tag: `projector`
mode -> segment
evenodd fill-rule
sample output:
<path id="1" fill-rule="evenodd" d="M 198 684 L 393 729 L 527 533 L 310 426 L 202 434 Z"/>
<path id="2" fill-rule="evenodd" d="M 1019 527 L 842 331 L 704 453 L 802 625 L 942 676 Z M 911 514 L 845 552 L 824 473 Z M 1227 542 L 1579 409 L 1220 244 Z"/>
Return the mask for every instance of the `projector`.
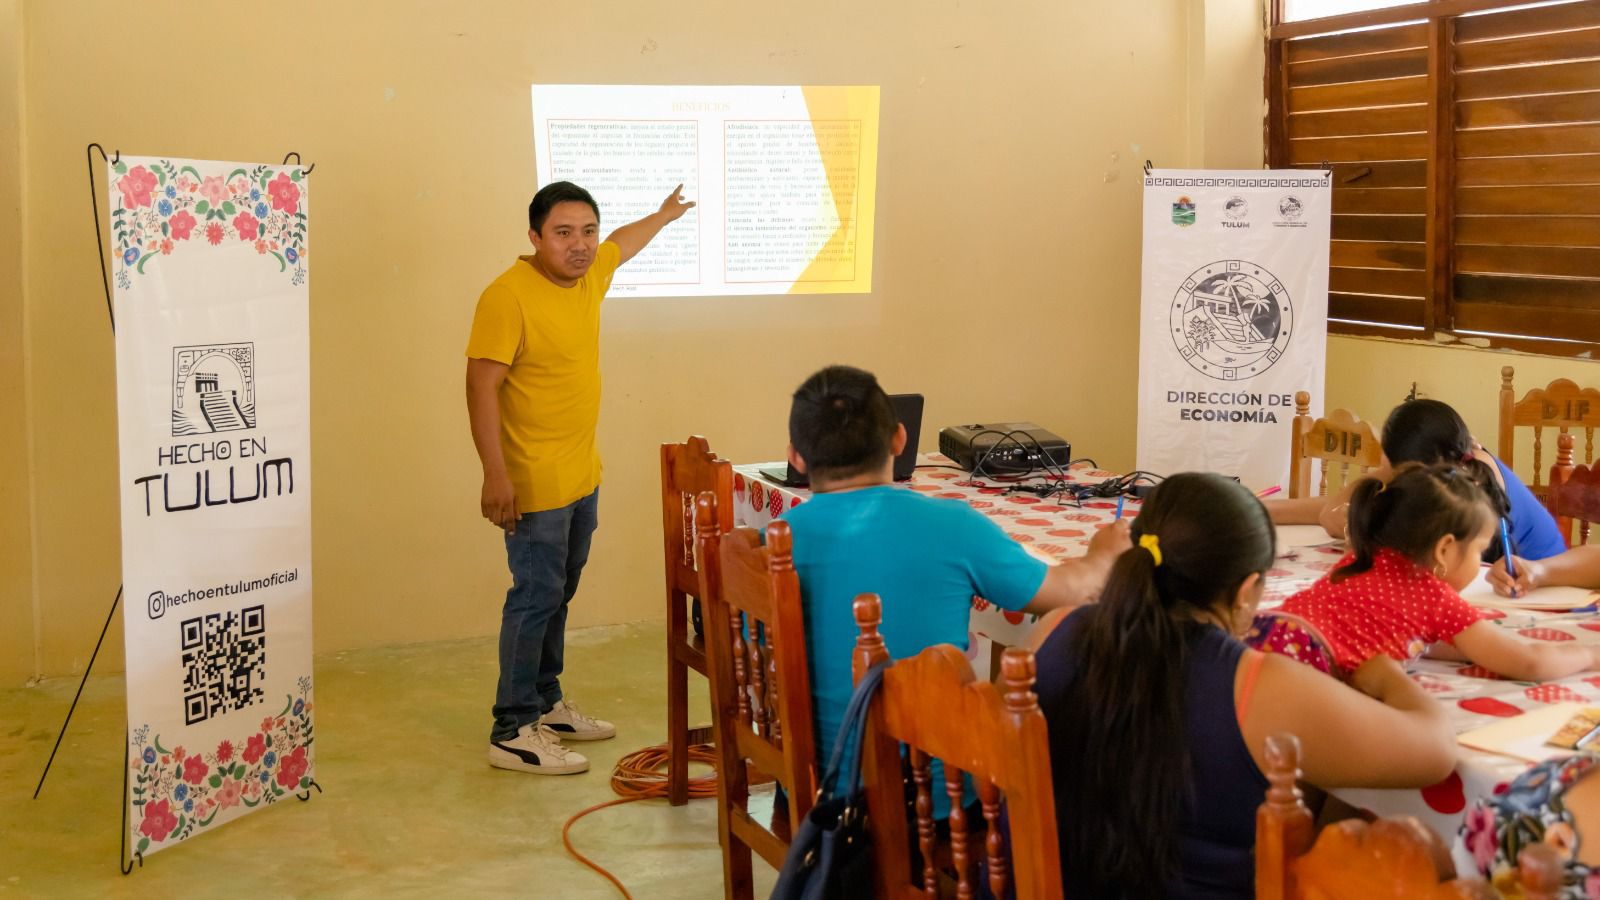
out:
<path id="1" fill-rule="evenodd" d="M 974 469 L 982 460 L 982 471 L 992 474 L 1023 474 L 1048 467 L 1064 468 L 1071 462 L 1071 446 L 1067 441 L 1031 422 L 1011 422 L 986 424 L 952 425 L 940 430 L 939 451 L 964 469 Z"/>

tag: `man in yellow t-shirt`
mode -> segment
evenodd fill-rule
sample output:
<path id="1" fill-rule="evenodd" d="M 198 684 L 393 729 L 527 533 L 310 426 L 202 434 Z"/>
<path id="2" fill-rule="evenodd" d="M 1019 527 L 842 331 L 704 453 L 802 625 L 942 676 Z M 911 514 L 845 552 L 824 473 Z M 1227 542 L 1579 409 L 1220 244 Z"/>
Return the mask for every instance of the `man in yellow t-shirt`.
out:
<path id="1" fill-rule="evenodd" d="M 595 528 L 601 465 L 595 442 L 602 383 L 599 368 L 600 307 L 617 268 L 642 250 L 660 230 L 696 204 L 681 200 L 681 185 L 649 216 L 615 229 L 604 243 L 599 243 L 599 209 L 589 192 L 569 182 L 555 182 L 538 191 L 529 206 L 529 239 L 536 253 L 521 257 L 485 289 L 478 302 L 467 349 L 467 402 L 473 439 L 484 470 L 480 509 L 487 520 L 503 529 L 513 583 L 504 604 L 499 646 L 499 675 L 489 753 L 492 766 L 543 774 L 566 774 L 587 771 L 588 760 L 563 746 L 560 739 L 595 740 L 614 737 L 614 726 L 579 712 L 561 693 L 566 609 L 576 590 Z"/>

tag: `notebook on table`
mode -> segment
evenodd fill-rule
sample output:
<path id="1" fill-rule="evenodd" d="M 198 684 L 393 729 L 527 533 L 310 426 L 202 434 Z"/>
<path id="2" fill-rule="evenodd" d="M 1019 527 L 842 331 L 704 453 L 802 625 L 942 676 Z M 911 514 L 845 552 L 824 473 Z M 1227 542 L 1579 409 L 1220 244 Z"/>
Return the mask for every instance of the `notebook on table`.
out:
<path id="1" fill-rule="evenodd" d="M 1456 739 L 1460 746 L 1534 763 L 1549 759 L 1569 755 L 1575 751 L 1549 743 L 1575 715 L 1583 712 L 1590 704 L 1575 702 L 1566 702 L 1545 706 L 1459 734 Z"/>
<path id="2" fill-rule="evenodd" d="M 1502 609 L 1523 609 L 1569 611 L 1591 606 L 1600 600 L 1600 593 L 1591 589 L 1561 586 L 1541 587 L 1515 598 L 1504 597 L 1496 593 L 1487 580 L 1489 567 L 1482 567 L 1474 581 L 1461 591 L 1461 597 L 1475 606 L 1484 606 Z"/>

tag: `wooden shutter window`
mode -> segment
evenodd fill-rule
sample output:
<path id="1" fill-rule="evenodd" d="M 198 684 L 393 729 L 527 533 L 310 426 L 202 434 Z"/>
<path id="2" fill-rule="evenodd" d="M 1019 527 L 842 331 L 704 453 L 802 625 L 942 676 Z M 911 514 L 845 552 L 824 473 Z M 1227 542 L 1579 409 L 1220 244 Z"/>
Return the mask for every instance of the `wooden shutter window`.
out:
<path id="1" fill-rule="evenodd" d="M 1329 282 L 1330 319 L 1423 328 L 1427 281 L 1425 271 L 1428 84 L 1426 24 L 1410 23 L 1339 34 L 1306 37 L 1287 41 L 1283 53 L 1286 64 L 1285 162 L 1296 167 L 1320 168 L 1325 161 L 1333 168 L 1332 233 Z"/>
<path id="2" fill-rule="evenodd" d="M 1458 330 L 1600 342 L 1600 1 L 1583 2 L 1462 16 L 1456 22 L 1452 59 L 1456 87 L 1455 110 L 1454 259 L 1452 325 Z"/>
<path id="3" fill-rule="evenodd" d="M 1436 0 L 1285 25 L 1277 1 L 1267 46 L 1267 152 L 1269 165 L 1334 169 L 1329 330 L 1348 333 L 1393 330 L 1491 333 L 1497 345 L 1548 348 L 1527 338 L 1600 344 L 1600 0 L 1517 7 L 1512 0 Z M 1594 349 L 1575 346 L 1565 353 L 1590 353 Z"/>

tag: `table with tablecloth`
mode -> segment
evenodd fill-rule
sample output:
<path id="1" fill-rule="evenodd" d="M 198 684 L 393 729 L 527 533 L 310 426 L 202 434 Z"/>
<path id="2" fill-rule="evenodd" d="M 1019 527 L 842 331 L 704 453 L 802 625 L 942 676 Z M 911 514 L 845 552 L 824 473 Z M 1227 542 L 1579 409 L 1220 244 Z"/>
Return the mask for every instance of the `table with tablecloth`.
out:
<path id="1" fill-rule="evenodd" d="M 1117 503 L 1113 498 L 1078 501 L 1014 491 L 1013 485 L 971 478 L 943 455 L 925 454 L 907 488 L 936 497 L 962 500 L 994 519 L 1010 537 L 1043 555 L 1062 560 L 1083 555 L 1094 531 L 1115 519 Z M 1574 701 L 1600 703 L 1600 673 L 1585 673 L 1555 682 L 1533 684 L 1502 679 L 1479 666 L 1421 658 L 1406 665 L 1415 681 L 1448 707 L 1457 734 L 1549 704 Z M 1472 800 L 1489 796 L 1528 765 L 1513 758 L 1462 748 L 1459 766 L 1446 780 L 1423 790 L 1338 790 L 1339 799 L 1377 815 L 1414 815 L 1449 841 L 1456 833 Z M 810 497 L 808 490 L 780 485 L 762 475 L 760 469 L 783 468 L 783 463 L 734 466 L 735 523 L 759 528 Z M 1600 643 L 1600 616 L 1558 615 L 1511 608 L 1483 608 L 1483 614 L 1527 641 Z M 1337 544 L 1282 547 L 1268 576 L 1262 606 L 1269 609 L 1308 585 L 1335 565 L 1344 552 Z M 1002 610 L 975 596 L 970 620 L 968 656 L 985 671 L 991 645 L 1014 646 L 1024 643 L 1037 620 L 1036 616 Z M 1098 483 L 1118 475 L 1079 463 L 1064 474 L 1074 483 Z M 1127 519 L 1137 515 L 1140 502 L 1129 497 L 1122 515 Z"/>

